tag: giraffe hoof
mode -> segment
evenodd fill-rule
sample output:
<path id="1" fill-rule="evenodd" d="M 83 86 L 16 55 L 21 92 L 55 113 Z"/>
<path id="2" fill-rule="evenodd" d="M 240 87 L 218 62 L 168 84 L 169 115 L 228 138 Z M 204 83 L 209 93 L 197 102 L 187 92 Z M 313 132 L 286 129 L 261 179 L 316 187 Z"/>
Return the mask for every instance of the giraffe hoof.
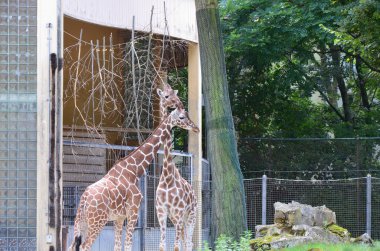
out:
<path id="1" fill-rule="evenodd" d="M 174 249 L 174 251 L 179 251 L 179 247 L 177 246 L 175 246 Z"/>

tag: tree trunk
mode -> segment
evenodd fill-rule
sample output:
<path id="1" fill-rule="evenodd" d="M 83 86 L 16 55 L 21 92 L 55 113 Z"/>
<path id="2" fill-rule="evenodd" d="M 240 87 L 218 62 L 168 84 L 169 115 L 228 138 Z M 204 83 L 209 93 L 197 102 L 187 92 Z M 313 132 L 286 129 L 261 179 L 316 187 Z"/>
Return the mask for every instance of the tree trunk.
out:
<path id="1" fill-rule="evenodd" d="M 211 166 L 212 174 L 212 190 L 213 194 L 212 205 L 212 224 L 211 235 L 213 241 L 222 233 L 237 239 L 246 229 L 246 217 L 245 196 L 243 182 L 243 177 L 240 168 L 231 109 L 229 97 L 224 54 L 221 36 L 220 24 L 217 0 L 196 0 L 196 13 L 198 29 L 202 73 L 203 91 L 206 113 L 207 151 L 207 155 Z"/>
<path id="2" fill-rule="evenodd" d="M 352 122 L 352 115 L 350 107 L 349 97 L 342 70 L 340 64 L 341 61 L 339 48 L 336 47 L 338 46 L 331 46 L 332 55 L 333 71 L 333 76 L 338 85 L 339 90 L 341 95 L 344 114 L 344 121 L 347 122 Z"/>
<path id="3" fill-rule="evenodd" d="M 370 105 L 368 97 L 366 90 L 365 84 L 365 80 L 363 74 L 361 64 L 362 64 L 361 59 L 358 55 L 356 58 L 356 67 L 358 79 L 358 83 L 357 83 L 360 93 L 362 104 L 366 109 L 370 110 Z"/>
<path id="4" fill-rule="evenodd" d="M 337 85 L 335 81 L 331 81 L 331 73 L 329 69 L 329 64 L 327 55 L 326 51 L 326 47 L 325 45 L 321 45 L 319 49 L 320 49 L 321 53 L 318 55 L 320 55 L 321 63 L 320 62 L 321 70 L 321 74 L 322 86 L 326 89 L 326 93 L 329 100 L 329 102 L 334 108 L 338 107 L 338 101 L 337 99 L 338 95 L 337 90 Z"/>

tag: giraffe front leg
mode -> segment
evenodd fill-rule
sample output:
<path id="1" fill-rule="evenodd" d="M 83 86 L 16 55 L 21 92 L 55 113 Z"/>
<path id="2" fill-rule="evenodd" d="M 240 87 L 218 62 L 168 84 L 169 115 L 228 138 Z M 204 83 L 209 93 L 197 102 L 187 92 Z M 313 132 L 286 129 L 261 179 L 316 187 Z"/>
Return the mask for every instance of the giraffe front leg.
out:
<path id="1" fill-rule="evenodd" d="M 118 220 L 114 222 L 115 241 L 114 247 L 114 251 L 121 251 L 122 247 L 122 231 L 123 227 L 124 219 L 118 219 Z"/>
<path id="2" fill-rule="evenodd" d="M 184 250 L 187 251 L 192 251 L 193 246 L 193 242 L 192 239 L 195 226 L 196 222 L 196 214 L 195 212 L 191 212 L 189 216 L 187 221 L 185 224 L 184 235 Z"/>
<path id="3" fill-rule="evenodd" d="M 164 208 L 157 206 L 156 205 L 157 216 L 159 221 L 160 227 L 160 251 L 166 251 L 166 236 L 167 218 L 167 214 L 164 209 Z"/>

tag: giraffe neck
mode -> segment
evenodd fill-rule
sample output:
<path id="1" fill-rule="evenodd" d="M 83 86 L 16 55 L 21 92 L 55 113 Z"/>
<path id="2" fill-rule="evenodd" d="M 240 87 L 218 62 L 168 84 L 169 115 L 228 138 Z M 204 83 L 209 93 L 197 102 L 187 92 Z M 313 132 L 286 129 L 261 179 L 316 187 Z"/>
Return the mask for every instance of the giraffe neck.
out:
<path id="1" fill-rule="evenodd" d="M 164 146 L 164 154 L 163 167 L 162 174 L 165 178 L 165 176 L 174 175 L 174 172 L 176 168 L 174 164 L 172 163 L 173 161 L 173 157 L 171 153 L 172 147 L 172 135 L 170 131 L 169 133 L 169 137 L 165 139 L 163 144 Z M 160 115 L 161 121 L 163 121 L 167 115 L 167 108 L 162 104 L 164 103 L 160 102 Z"/>
<path id="2" fill-rule="evenodd" d="M 114 166 L 109 172 L 109 176 L 119 176 L 120 174 L 131 179 L 139 178 L 144 174 L 146 169 L 151 163 L 157 152 L 161 144 L 165 142 L 166 138 L 170 137 L 170 132 L 172 128 L 171 123 L 171 117 L 166 117 L 148 138 L 144 142 L 141 146 L 136 149 L 126 157 L 118 161 Z"/>
<path id="3" fill-rule="evenodd" d="M 163 164 L 162 177 L 167 177 L 173 175 L 173 177 L 176 177 L 177 175 L 177 169 L 173 162 L 173 157 L 171 153 L 172 147 L 172 139 L 171 134 L 166 140 L 165 138 L 164 149 L 164 160 Z"/>
<path id="4" fill-rule="evenodd" d="M 160 122 L 162 122 L 165 118 L 165 116 L 166 118 L 168 114 L 167 112 L 167 108 L 162 104 L 164 103 L 160 101 Z"/>

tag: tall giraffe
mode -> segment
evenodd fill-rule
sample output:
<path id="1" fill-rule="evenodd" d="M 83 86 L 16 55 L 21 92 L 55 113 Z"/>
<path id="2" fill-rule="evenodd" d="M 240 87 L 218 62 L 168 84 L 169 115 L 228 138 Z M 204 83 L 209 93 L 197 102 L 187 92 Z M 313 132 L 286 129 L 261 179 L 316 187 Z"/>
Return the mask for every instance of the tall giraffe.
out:
<path id="1" fill-rule="evenodd" d="M 166 251 L 166 233 L 167 219 L 168 215 L 176 230 L 176 234 L 174 246 L 174 250 L 179 251 L 180 240 L 182 240 L 182 244 L 185 251 L 192 251 L 192 237 L 196 219 L 196 214 L 197 202 L 195 194 L 191 186 L 180 174 L 173 161 L 173 158 L 171 153 L 172 143 L 172 138 L 171 135 L 164 141 L 164 158 L 163 167 L 156 193 L 156 211 L 160 226 L 161 231 L 160 246 L 160 251 Z M 183 107 L 182 103 L 177 96 L 177 92 L 172 90 L 171 87 L 165 84 L 163 91 L 158 91 L 160 98 L 160 105 L 161 119 L 164 119 L 167 115 L 167 108 Z"/>
<path id="2" fill-rule="evenodd" d="M 142 199 L 142 195 L 137 185 L 138 179 L 144 174 L 146 169 L 151 162 L 164 140 L 170 136 L 170 132 L 173 127 L 177 126 L 187 130 L 200 131 L 188 117 L 186 111 L 180 108 L 171 112 L 169 116 L 165 118 L 143 144 L 126 157 L 119 160 L 102 179 L 86 188 L 81 198 L 74 225 L 74 240 L 70 247 L 70 250 L 83 251 L 88 251 L 104 226 L 109 221 L 114 221 L 115 233 L 115 245 L 114 250 L 120 251 L 122 246 L 121 242 L 123 223 L 127 218 L 127 228 L 124 249 L 128 251 L 132 250 L 132 236 L 135 225 L 137 221 L 140 203 Z M 82 237 L 84 241 L 82 244 Z"/>

